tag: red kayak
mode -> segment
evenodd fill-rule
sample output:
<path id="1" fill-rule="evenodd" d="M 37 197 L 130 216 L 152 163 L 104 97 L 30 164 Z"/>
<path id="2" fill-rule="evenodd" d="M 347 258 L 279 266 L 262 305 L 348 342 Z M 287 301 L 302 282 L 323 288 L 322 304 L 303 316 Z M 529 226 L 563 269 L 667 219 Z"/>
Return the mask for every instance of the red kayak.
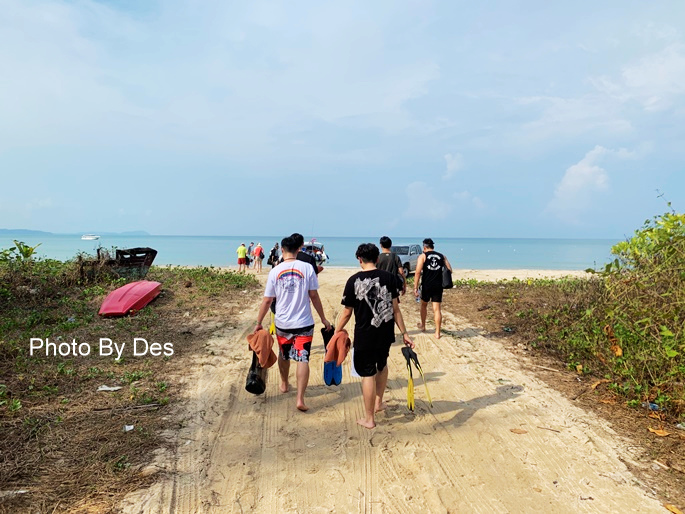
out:
<path id="1" fill-rule="evenodd" d="M 160 294 L 161 287 L 161 283 L 153 281 L 137 281 L 125 285 L 111 292 L 104 300 L 99 311 L 99 315 L 105 317 L 122 316 L 140 311 L 144 307 Z"/>

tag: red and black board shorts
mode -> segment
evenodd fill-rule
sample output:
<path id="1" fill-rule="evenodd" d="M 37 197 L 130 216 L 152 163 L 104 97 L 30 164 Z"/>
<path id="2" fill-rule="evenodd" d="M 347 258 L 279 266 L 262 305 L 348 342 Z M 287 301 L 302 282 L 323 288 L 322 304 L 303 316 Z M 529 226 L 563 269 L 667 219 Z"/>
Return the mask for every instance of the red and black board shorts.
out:
<path id="1" fill-rule="evenodd" d="M 311 346 L 313 338 L 314 329 L 314 325 L 296 329 L 281 329 L 276 326 L 276 334 L 279 347 L 279 351 L 280 355 L 283 360 L 293 360 L 297 362 L 309 362 L 309 356 L 311 352 Z"/>

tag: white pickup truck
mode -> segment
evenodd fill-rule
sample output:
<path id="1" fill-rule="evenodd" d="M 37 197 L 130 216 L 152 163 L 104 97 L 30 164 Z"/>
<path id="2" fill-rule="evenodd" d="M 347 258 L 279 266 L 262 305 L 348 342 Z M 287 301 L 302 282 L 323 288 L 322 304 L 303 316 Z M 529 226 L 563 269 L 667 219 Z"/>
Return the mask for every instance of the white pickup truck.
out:
<path id="1" fill-rule="evenodd" d="M 392 246 L 391 251 L 398 255 L 402 263 L 402 265 L 405 271 L 405 275 L 408 276 L 416 270 L 418 256 L 422 253 L 422 249 L 420 245 L 415 244 L 411 245 Z"/>

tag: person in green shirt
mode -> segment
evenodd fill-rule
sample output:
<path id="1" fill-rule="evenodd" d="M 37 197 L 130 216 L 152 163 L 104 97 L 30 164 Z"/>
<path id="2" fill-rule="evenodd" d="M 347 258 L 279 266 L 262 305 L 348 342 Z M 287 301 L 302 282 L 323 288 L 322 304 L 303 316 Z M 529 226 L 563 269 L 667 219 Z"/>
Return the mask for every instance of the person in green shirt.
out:
<path id="1" fill-rule="evenodd" d="M 236 252 L 238 256 L 238 272 L 243 272 L 246 270 L 247 262 L 247 249 L 244 243 L 240 243 L 242 244 L 237 248 Z"/>

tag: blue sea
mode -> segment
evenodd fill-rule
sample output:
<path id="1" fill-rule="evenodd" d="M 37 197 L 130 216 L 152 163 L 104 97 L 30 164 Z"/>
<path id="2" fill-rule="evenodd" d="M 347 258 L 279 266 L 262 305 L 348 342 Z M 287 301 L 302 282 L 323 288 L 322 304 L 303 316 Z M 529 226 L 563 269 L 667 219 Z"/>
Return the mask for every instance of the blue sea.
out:
<path id="1" fill-rule="evenodd" d="M 446 255 L 454 267 L 465 269 L 524 269 L 583 270 L 590 267 L 599 268 L 611 260 L 610 248 L 619 240 L 581 239 L 518 239 L 496 238 L 434 238 L 435 249 Z M 151 247 L 158 251 L 154 264 L 163 265 L 235 266 L 237 262 L 236 250 L 240 243 L 260 242 L 268 255 L 269 249 L 283 236 L 170 236 L 148 235 L 104 235 L 95 241 L 82 240 L 80 235 L 41 234 L 37 235 L 15 235 L 5 232 L 0 238 L 0 249 L 12 247 L 14 238 L 32 246 L 40 243 L 36 253 L 42 257 L 61 260 L 73 259 L 80 251 L 94 255 L 98 246 L 108 249 L 116 248 Z M 330 260 L 326 266 L 339 267 L 356 267 L 355 250 L 360 243 L 372 242 L 378 245 L 378 238 L 350 237 L 316 237 L 317 241 L 323 243 Z M 394 245 L 421 244 L 421 238 L 392 237 Z"/>

